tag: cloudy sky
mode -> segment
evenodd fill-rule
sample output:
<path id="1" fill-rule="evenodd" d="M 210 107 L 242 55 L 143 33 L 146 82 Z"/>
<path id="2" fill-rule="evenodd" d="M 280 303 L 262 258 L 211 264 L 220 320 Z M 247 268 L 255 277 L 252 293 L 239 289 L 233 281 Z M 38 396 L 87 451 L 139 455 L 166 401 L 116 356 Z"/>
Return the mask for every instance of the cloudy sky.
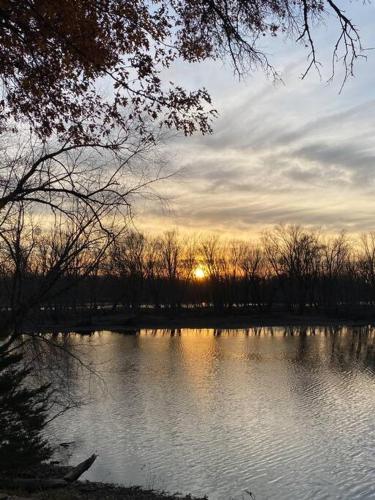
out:
<path id="1" fill-rule="evenodd" d="M 375 51 L 367 50 L 367 61 L 357 61 L 355 78 L 348 81 L 340 94 L 342 74 L 338 71 L 334 81 L 327 84 L 331 69 L 329 61 L 336 24 L 332 18 L 326 25 L 315 31 L 320 60 L 323 64 L 321 80 L 313 69 L 305 81 L 300 78 L 307 64 L 304 47 L 282 40 L 264 46 L 272 61 L 281 74 L 283 83 L 275 83 L 259 71 L 238 82 L 228 64 L 210 62 L 199 65 L 178 65 L 173 68 L 172 78 L 190 88 L 205 86 L 210 92 L 219 115 L 213 124 L 214 132 L 211 136 L 177 137 L 168 142 L 165 153 L 170 170 L 177 171 L 173 178 L 157 186 L 157 191 L 167 201 L 142 201 L 137 206 L 137 225 L 142 229 L 155 231 L 176 228 L 180 231 L 215 232 L 236 236 L 248 235 L 279 223 L 294 223 L 317 227 L 329 232 L 344 230 L 354 233 L 375 229 Z M 360 28 L 363 45 L 368 48 L 375 47 L 375 6 L 356 3 L 347 5 L 347 11 Z"/>

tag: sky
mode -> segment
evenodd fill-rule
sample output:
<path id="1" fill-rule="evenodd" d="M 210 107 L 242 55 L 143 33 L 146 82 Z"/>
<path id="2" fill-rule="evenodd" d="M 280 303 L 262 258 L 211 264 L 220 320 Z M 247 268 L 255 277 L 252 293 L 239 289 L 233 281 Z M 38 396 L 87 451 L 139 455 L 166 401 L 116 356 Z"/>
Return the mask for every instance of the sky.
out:
<path id="1" fill-rule="evenodd" d="M 281 75 L 283 81 L 276 83 L 259 70 L 240 81 L 234 75 L 228 62 L 207 62 L 197 65 L 176 64 L 167 76 L 191 89 L 204 86 L 209 90 L 219 116 L 213 123 L 213 134 L 209 136 L 175 137 L 169 139 L 163 150 L 168 172 L 174 172 L 173 177 L 154 186 L 163 201 L 152 199 L 138 201 L 135 208 L 135 223 L 141 230 L 155 232 L 176 229 L 180 232 L 217 233 L 240 238 L 255 235 L 279 223 L 299 224 L 332 233 L 343 230 L 353 234 L 375 229 L 375 51 L 366 50 L 367 60 L 358 60 L 355 69 L 355 77 L 347 81 L 341 93 L 342 73 L 338 71 L 332 83 L 327 83 L 331 72 L 330 59 L 333 39 L 337 26 L 332 18 L 315 31 L 319 60 L 323 63 L 321 79 L 313 69 L 304 81 L 300 78 L 307 65 L 307 51 L 300 45 L 281 39 L 263 45 L 272 62 Z M 346 11 L 359 27 L 363 45 L 367 48 L 375 47 L 375 6 L 355 2 L 346 5 Z"/>

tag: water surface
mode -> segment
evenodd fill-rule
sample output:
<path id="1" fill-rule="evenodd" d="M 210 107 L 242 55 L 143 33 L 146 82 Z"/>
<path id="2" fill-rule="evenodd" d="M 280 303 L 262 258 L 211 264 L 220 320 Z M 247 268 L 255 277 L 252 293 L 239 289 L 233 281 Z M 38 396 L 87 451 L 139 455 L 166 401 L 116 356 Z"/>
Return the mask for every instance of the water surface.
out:
<path id="1" fill-rule="evenodd" d="M 264 328 L 245 330 L 142 330 L 133 335 L 110 332 L 97 332 L 90 336 L 55 337 L 55 342 L 65 342 L 100 374 L 101 379 L 84 370 L 75 370 L 73 361 L 65 356 L 56 363 L 71 394 L 88 402 L 85 406 L 70 411 L 54 422 L 50 431 L 54 441 L 75 441 L 70 453 L 71 462 L 76 462 L 94 452 L 99 454 L 98 460 L 86 475 L 88 479 L 151 487 L 200 495 L 207 494 L 210 499 L 248 498 L 246 490 L 251 491 L 257 499 L 375 499 L 375 335 L 372 329 L 306 329 Z"/>

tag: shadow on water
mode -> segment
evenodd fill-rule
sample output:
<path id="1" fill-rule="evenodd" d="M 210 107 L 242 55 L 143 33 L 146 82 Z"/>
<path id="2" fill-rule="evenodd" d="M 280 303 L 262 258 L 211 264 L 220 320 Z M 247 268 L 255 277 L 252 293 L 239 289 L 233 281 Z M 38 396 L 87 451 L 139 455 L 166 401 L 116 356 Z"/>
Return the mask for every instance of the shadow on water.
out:
<path id="1" fill-rule="evenodd" d="M 358 369 L 370 370 L 375 371 L 375 331 L 373 327 L 366 326 L 362 327 L 347 328 L 345 327 L 328 327 L 321 329 L 314 328 L 286 329 L 283 336 L 292 336 L 297 338 L 296 362 L 304 363 L 317 364 L 328 361 L 331 367 L 337 370 L 347 371 L 352 369 L 354 365 Z M 310 336 L 320 336 L 320 342 L 315 342 L 308 341 Z"/>

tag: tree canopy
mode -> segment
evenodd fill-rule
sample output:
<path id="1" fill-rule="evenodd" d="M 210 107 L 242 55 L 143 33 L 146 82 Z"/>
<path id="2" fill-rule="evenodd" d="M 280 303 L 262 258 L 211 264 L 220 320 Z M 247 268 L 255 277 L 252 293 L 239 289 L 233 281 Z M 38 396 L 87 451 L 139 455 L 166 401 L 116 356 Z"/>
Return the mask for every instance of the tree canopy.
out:
<path id="1" fill-rule="evenodd" d="M 340 56 L 345 68 L 345 78 L 353 72 L 353 63 L 360 54 L 361 46 L 357 28 L 333 0 L 49 0 L 1 0 L 0 5 L 0 77 L 3 89 L 0 103 L 2 128 L 9 127 L 10 121 L 25 122 L 44 139 L 56 134 L 65 139 L 79 141 L 105 136 L 115 127 L 125 128 L 136 121 L 141 132 L 146 132 L 149 121 L 191 134 L 196 131 L 209 132 L 213 111 L 209 92 L 205 89 L 186 90 L 179 82 L 174 83 L 165 78 L 162 70 L 168 68 L 176 60 L 195 62 L 229 56 L 237 73 L 242 74 L 259 66 L 273 75 L 275 70 L 259 42 L 266 36 L 288 36 L 306 45 L 308 52 L 307 72 L 318 62 L 314 41 L 313 27 L 321 25 L 329 14 L 333 14 L 338 24 L 337 40 L 332 49 L 334 63 Z M 109 95 L 99 90 L 104 86 L 110 89 Z"/>

